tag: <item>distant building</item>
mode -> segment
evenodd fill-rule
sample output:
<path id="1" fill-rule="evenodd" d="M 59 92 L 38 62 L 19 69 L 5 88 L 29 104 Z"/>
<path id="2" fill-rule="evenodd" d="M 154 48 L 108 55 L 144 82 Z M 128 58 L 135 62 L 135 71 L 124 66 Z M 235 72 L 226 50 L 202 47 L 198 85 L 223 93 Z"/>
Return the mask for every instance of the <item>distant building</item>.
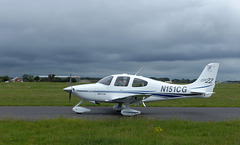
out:
<path id="1" fill-rule="evenodd" d="M 23 82 L 23 80 L 21 78 L 17 77 L 14 78 L 9 81 L 12 82 Z"/>
<path id="2" fill-rule="evenodd" d="M 80 80 L 79 83 L 91 83 L 91 81 L 86 79 L 82 80 Z"/>
<path id="3" fill-rule="evenodd" d="M 71 76 L 71 78 L 75 78 L 77 83 L 78 82 L 79 82 L 81 78 L 79 77 L 81 76 Z M 66 79 L 70 77 L 68 76 L 55 76 L 55 78 L 57 78 Z"/>
<path id="4" fill-rule="evenodd" d="M 220 82 L 223 84 L 240 84 L 240 81 L 223 81 L 225 82 Z"/>
<path id="5" fill-rule="evenodd" d="M 69 78 L 70 76 L 59 76 L 54 76 L 54 78 L 66 79 Z M 74 78 L 75 78 L 77 82 L 79 82 L 81 78 L 79 77 L 81 76 L 72 76 L 71 77 Z M 40 76 L 39 75 L 40 79 L 48 78 L 48 76 Z"/>
<path id="6" fill-rule="evenodd" d="M 173 84 L 172 83 L 172 81 L 165 81 L 165 83 Z"/>

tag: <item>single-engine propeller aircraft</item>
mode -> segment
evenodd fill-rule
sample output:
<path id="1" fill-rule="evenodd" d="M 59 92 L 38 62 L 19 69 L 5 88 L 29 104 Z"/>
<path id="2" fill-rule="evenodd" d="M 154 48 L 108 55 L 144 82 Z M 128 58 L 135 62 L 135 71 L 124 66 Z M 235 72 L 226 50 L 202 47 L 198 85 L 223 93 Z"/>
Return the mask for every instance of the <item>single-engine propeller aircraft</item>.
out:
<path id="1" fill-rule="evenodd" d="M 119 103 L 113 107 L 113 109 L 121 112 L 122 115 L 131 116 L 136 115 L 141 113 L 140 111 L 136 110 L 130 108 L 130 104 L 138 105 L 143 104 L 146 108 L 145 102 L 149 102 L 167 100 L 175 99 L 192 98 L 207 98 L 211 96 L 214 92 L 213 91 L 219 66 L 219 63 L 211 63 L 206 66 L 201 74 L 198 79 L 194 82 L 190 84 L 185 85 L 181 85 L 171 84 L 163 82 L 140 76 L 134 75 L 123 74 L 119 74 L 108 76 L 102 79 L 95 84 L 87 84 L 81 85 L 71 86 L 71 80 L 69 87 L 62 89 L 69 93 L 69 101 L 71 98 L 71 94 L 73 94 L 81 99 L 82 99 L 72 110 L 78 113 L 84 113 L 92 110 L 82 107 L 78 107 L 84 100 L 94 103 L 98 104 L 100 102 L 115 103 Z"/>

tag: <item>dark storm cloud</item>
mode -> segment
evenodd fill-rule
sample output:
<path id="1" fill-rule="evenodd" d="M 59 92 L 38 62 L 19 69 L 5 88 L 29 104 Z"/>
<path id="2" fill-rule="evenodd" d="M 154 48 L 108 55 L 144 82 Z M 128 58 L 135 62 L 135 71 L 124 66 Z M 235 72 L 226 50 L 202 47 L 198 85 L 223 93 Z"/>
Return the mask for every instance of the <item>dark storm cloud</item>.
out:
<path id="1" fill-rule="evenodd" d="M 188 77 L 179 75 L 194 68 L 194 72 L 198 72 L 202 70 L 193 66 L 203 66 L 212 61 L 219 62 L 223 62 L 225 68 L 239 61 L 239 57 L 240 51 L 239 47 L 240 29 L 239 27 L 240 21 L 239 17 L 240 13 L 238 6 L 239 2 L 235 1 L 195 1 L 191 0 L 181 1 L 168 0 L 154 1 L 109 1 L 105 0 L 95 1 L 65 1 L 67 0 L 37 1 L 27 0 L 21 1 L 9 0 L 0 2 L 0 63 L 1 67 L 0 74 L 21 75 L 24 73 L 43 74 L 53 73 L 60 74 L 66 74 L 70 71 L 87 76 L 104 76 L 112 73 L 125 72 L 133 73 L 142 66 L 147 66 L 144 75 L 158 75 L 159 72 L 166 76 L 169 74 L 174 77 Z M 230 77 L 239 78 L 237 70 Z M 220 77 L 226 80 L 229 76 L 227 73 Z M 184 69 L 179 66 L 184 64 Z"/>

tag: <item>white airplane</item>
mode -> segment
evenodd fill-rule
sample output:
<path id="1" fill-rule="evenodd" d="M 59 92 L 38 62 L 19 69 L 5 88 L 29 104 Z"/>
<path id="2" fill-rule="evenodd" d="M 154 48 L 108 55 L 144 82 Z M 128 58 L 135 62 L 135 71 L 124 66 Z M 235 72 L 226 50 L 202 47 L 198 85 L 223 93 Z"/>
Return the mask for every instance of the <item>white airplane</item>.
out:
<path id="1" fill-rule="evenodd" d="M 211 63 L 206 66 L 201 74 L 198 79 L 194 82 L 190 84 L 185 85 L 181 85 L 171 84 L 163 82 L 140 76 L 135 75 L 121 74 L 112 75 L 104 78 L 99 81 L 95 84 L 88 84 L 72 86 L 70 80 L 70 87 L 64 88 L 63 90 L 69 93 L 69 101 L 71 98 L 71 93 L 83 100 L 73 107 L 73 111 L 77 113 L 84 113 L 92 110 L 82 107 L 78 107 L 84 100 L 97 104 L 100 102 L 113 103 L 118 103 L 118 105 L 113 106 L 113 109 L 121 112 L 122 115 L 131 116 L 136 115 L 141 113 L 140 111 L 136 110 L 130 108 L 130 104 L 138 105 L 143 104 L 146 108 L 145 102 L 149 102 L 167 100 L 189 98 L 207 98 L 211 96 L 214 92 L 213 91 L 219 66 L 219 63 Z"/>

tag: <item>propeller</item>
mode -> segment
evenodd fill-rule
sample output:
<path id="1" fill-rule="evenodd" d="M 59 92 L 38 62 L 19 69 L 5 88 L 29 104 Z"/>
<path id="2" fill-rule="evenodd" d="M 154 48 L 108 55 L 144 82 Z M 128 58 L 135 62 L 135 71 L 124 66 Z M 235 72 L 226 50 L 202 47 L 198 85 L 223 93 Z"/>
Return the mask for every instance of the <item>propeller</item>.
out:
<path id="1" fill-rule="evenodd" d="M 71 100 L 71 98 L 72 90 L 71 92 L 70 90 L 69 95 L 69 104 Z"/>
<path id="2" fill-rule="evenodd" d="M 74 90 L 74 88 L 72 86 L 72 75 L 70 73 L 70 86 L 63 89 L 65 91 L 69 93 L 69 104 L 71 100 L 71 96 Z"/>
<path id="3" fill-rule="evenodd" d="M 73 91 L 72 86 L 72 76 L 70 72 L 70 85 L 71 89 L 69 93 L 69 104 L 71 100 L 72 89 Z"/>

